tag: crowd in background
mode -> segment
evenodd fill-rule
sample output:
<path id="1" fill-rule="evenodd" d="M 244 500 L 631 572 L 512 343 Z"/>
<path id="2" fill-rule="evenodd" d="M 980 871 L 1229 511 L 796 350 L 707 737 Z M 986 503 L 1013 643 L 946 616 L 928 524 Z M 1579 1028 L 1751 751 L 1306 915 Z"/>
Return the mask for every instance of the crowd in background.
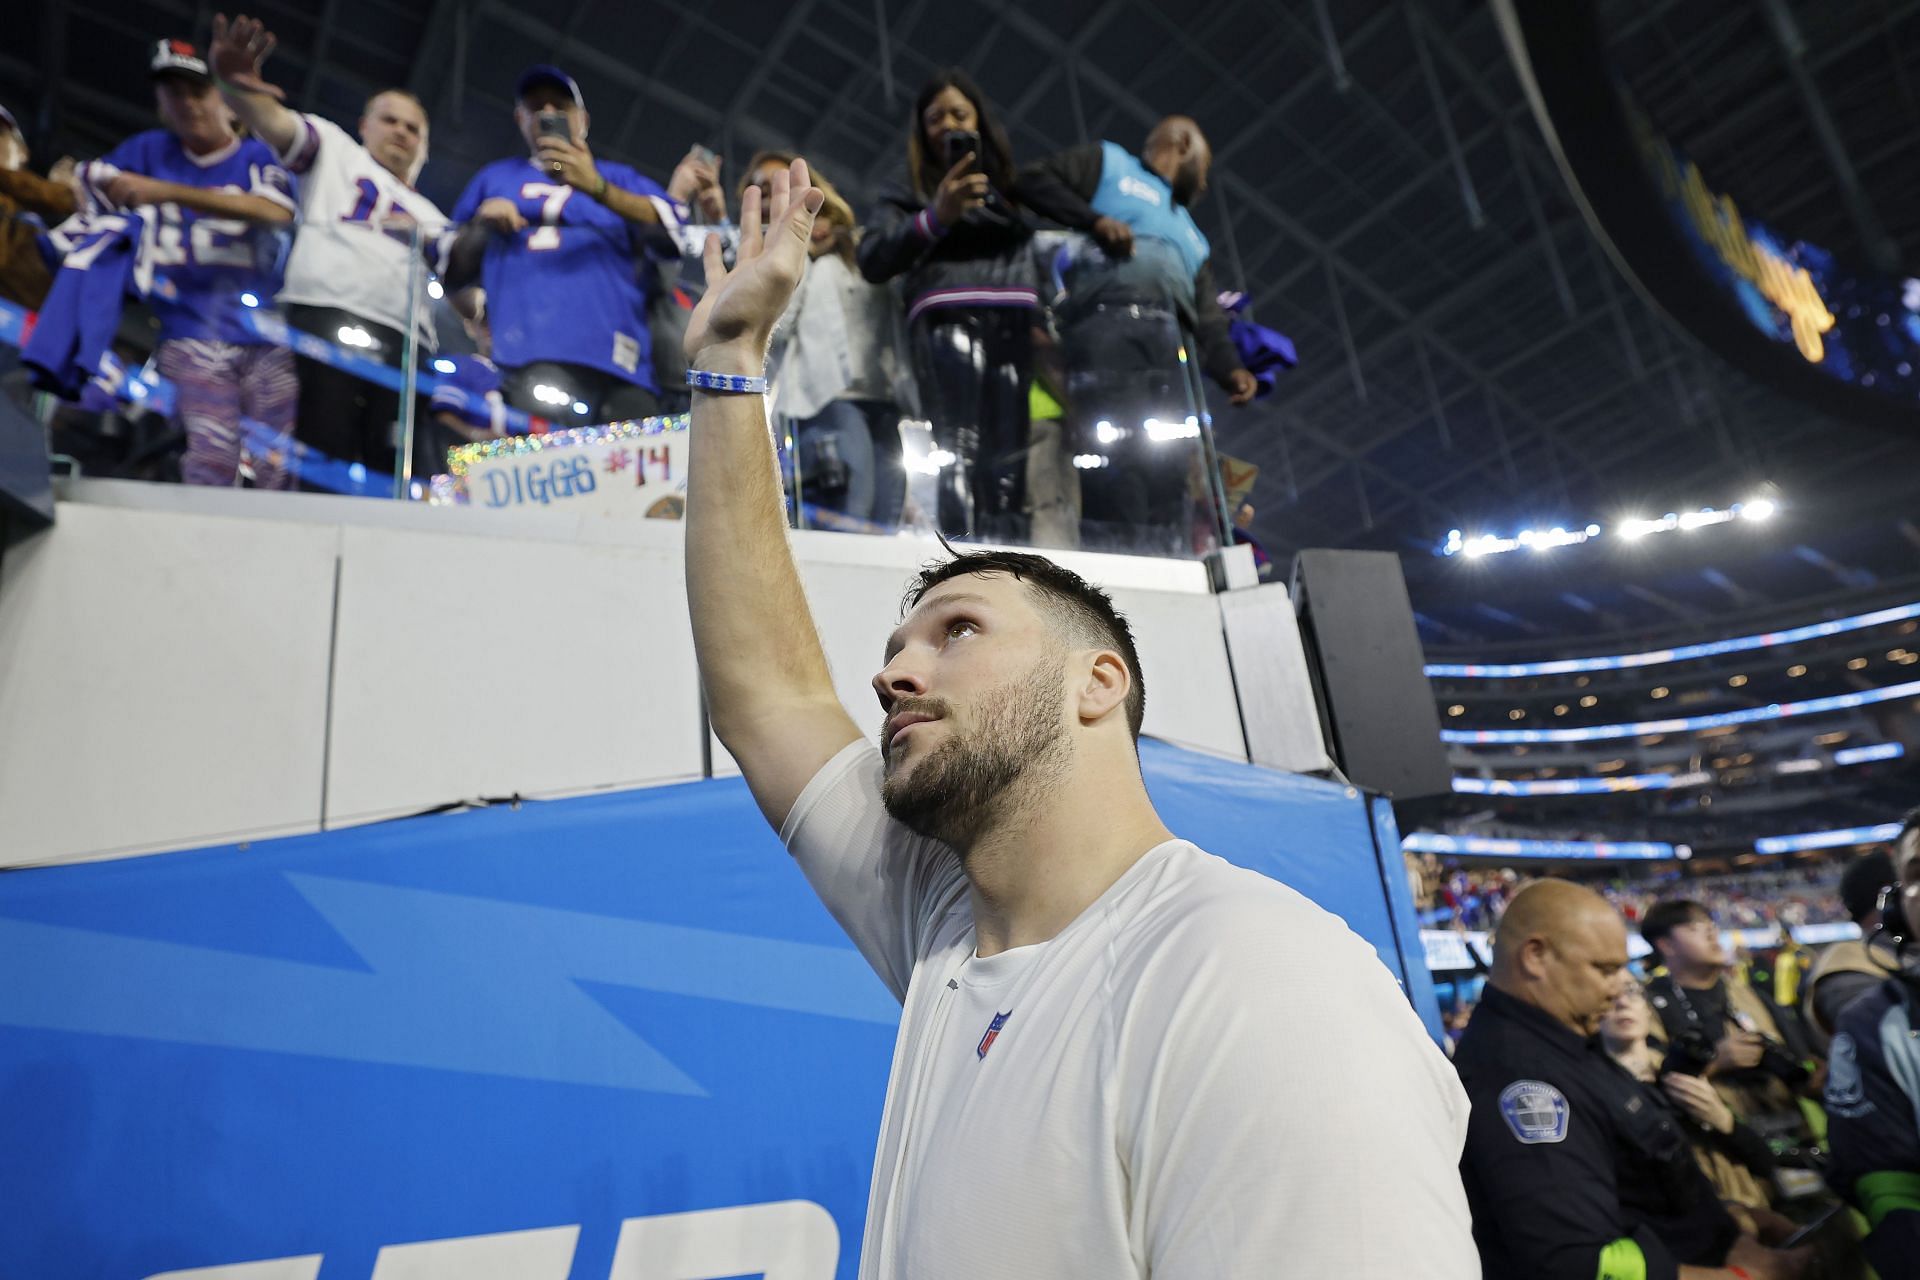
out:
<path id="1" fill-rule="evenodd" d="M 1661 899 L 1681 895 L 1704 904 L 1724 929 L 1749 929 L 1840 922 L 1850 918 L 1839 892 L 1842 864 L 1829 859 L 1785 868 L 1759 868 L 1706 875 L 1643 880 L 1620 878 L 1590 883 L 1634 925 Z M 1420 919 L 1426 925 L 1482 931 L 1496 927 L 1505 906 L 1530 875 L 1512 867 L 1471 868 L 1445 864 L 1436 854 L 1405 854 L 1408 874 Z"/>
<path id="2" fill-rule="evenodd" d="M 391 370 L 432 365 L 434 389 L 417 418 L 415 472 L 440 471 L 448 443 L 675 412 L 687 403 L 679 338 L 699 284 L 699 254 L 712 234 L 731 250 L 744 194 L 792 161 L 787 152 L 758 153 L 729 193 L 715 153 L 695 144 L 663 184 L 592 153 L 587 101 L 564 69 L 535 65 L 517 80 L 514 116 L 526 150 L 481 167 L 446 214 L 415 188 L 432 136 L 424 105 L 404 89 L 374 94 L 354 128 L 290 108 L 264 71 L 275 39 L 258 20 L 219 17 L 208 49 L 160 39 L 147 63 L 161 127 L 132 137 L 103 157 L 34 174 L 14 118 L 1 119 L 0 212 L 8 216 L 0 294 L 42 313 L 25 355 L 40 385 L 73 400 L 113 395 L 137 353 L 116 342 L 120 302 L 140 296 L 160 324 L 149 370 L 170 382 L 186 482 L 271 488 L 318 484 L 309 456 L 390 473 L 403 409 Z M 1078 546 L 1085 530 L 1124 531 L 1134 550 L 1188 554 L 1219 535 L 1225 510 L 1216 463 L 1198 447 L 1206 416 L 1201 374 L 1239 406 L 1271 388 L 1292 347 L 1244 315 L 1244 295 L 1221 295 L 1206 238 L 1187 210 L 1207 189 L 1212 151 L 1194 120 L 1169 116 L 1138 146 L 1096 142 L 1020 166 L 987 98 L 963 71 L 941 71 L 917 92 L 906 132 L 904 172 L 863 223 L 826 174 L 808 276 L 788 312 L 773 359 L 773 407 L 795 441 L 789 479 L 808 506 L 861 528 L 892 529 L 906 506 L 901 420 L 925 422 L 937 487 L 925 519 L 943 533 Z M 439 357 L 432 298 L 445 294 L 476 349 Z"/>
<path id="3" fill-rule="evenodd" d="M 1675 874 L 1584 885 L 1502 869 L 1472 871 L 1411 857 L 1408 868 L 1425 920 L 1495 931 L 1474 972 L 1437 974 L 1449 1047 L 1481 1123 L 1471 1128 L 1463 1168 L 1488 1276 L 1543 1274 L 1546 1258 L 1588 1255 L 1601 1239 L 1601 1273 L 1622 1260 L 1653 1272 L 1814 1279 L 1920 1275 L 1920 1143 L 1916 1139 L 1920 959 L 1909 920 L 1920 913 L 1920 809 L 1905 817 L 1893 845 L 1800 865 L 1691 876 Z M 1740 946 L 1727 930 L 1827 920 L 1850 921 L 1858 933 L 1814 948 L 1785 931 L 1764 945 Z M 1636 933 L 1641 957 L 1622 966 Z"/>

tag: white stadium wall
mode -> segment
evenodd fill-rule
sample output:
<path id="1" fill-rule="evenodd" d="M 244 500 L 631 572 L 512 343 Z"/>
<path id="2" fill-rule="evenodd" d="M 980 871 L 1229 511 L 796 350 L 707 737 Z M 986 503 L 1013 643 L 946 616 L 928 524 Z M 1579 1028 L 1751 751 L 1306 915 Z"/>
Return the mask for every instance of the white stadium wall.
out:
<path id="1" fill-rule="evenodd" d="M 665 783 L 732 771 L 703 727 L 682 576 L 681 524 L 534 510 L 496 511 L 104 481 L 66 485 L 55 528 L 9 550 L 0 566 L 0 867 L 112 857 L 350 826 L 485 797 L 544 798 Z M 1232 661 L 1220 603 L 1201 564 L 1063 552 L 1058 558 L 1110 589 L 1135 626 L 1149 689 L 1146 733 L 1205 753 L 1248 759 L 1235 680 L 1248 695 L 1257 762 L 1305 770 L 1326 764 L 1290 609 L 1272 607 L 1278 587 L 1237 594 L 1267 597 L 1256 636 L 1235 629 Z M 792 538 L 839 692 L 862 725 L 876 718 L 870 680 L 909 574 L 940 550 L 931 540 L 806 532 Z"/>

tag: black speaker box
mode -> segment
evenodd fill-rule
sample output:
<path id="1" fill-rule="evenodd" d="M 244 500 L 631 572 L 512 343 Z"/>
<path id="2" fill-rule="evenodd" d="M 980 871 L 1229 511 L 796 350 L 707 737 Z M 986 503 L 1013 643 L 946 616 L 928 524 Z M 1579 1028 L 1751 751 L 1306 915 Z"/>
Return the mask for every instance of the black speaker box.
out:
<path id="1" fill-rule="evenodd" d="M 1424 660 L 1398 556 L 1384 552 L 1309 550 L 1297 555 L 1292 573 L 1292 592 L 1328 749 L 1344 775 L 1355 785 L 1402 800 L 1450 792 L 1452 774 L 1441 739 L 1438 709 L 1424 670 Z"/>

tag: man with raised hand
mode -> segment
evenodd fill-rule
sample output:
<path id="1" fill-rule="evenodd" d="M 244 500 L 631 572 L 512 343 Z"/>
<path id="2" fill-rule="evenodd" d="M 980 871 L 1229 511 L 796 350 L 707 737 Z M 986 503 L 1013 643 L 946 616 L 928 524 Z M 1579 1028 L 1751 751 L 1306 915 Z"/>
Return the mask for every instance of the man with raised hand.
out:
<path id="1" fill-rule="evenodd" d="M 276 47 L 276 38 L 257 18 L 215 16 L 209 59 L 223 98 L 254 136 L 264 141 L 299 180 L 301 221 L 288 262 L 280 297 L 292 326 L 389 367 L 401 367 L 406 331 L 411 323 L 419 350 L 430 354 L 436 346 L 431 304 L 423 279 L 413 289 L 410 321 L 408 273 L 423 270 L 413 246 L 417 227 L 425 245 L 447 222 L 435 203 L 413 188 L 428 153 L 428 118 L 420 101 L 406 89 L 388 88 L 367 99 L 354 137 L 323 116 L 296 112 L 283 104 L 284 92 L 264 79 L 263 65 Z M 339 461 L 393 471 L 400 394 L 343 370 L 300 356 L 296 437 Z"/>
<path id="2" fill-rule="evenodd" d="M 704 254 L 709 287 L 686 332 L 692 404 L 686 569 L 693 630 L 713 725 L 810 883 L 904 1007 L 876 1158 L 860 1271 L 863 1280 L 985 1280 L 1055 1276 L 1442 1278 L 1479 1275 L 1457 1166 L 1467 1115 L 1458 1083 L 1373 950 L 1339 921 L 1287 888 L 1171 836 L 1147 796 L 1136 751 L 1145 693 L 1130 630 L 1103 592 L 1039 556 L 990 552 L 961 556 L 921 572 L 873 684 L 885 717 L 878 749 L 838 703 L 790 553 L 761 378 L 769 336 L 803 272 L 819 193 L 798 160 L 774 179 L 764 230 L 757 188 L 745 192 L 740 251 L 730 272 L 714 239 Z"/>

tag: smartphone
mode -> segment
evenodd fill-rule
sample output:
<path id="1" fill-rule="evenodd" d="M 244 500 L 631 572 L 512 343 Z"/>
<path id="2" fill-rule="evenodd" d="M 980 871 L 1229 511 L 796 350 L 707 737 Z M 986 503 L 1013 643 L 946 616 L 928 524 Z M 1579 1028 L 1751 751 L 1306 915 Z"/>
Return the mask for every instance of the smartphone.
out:
<path id="1" fill-rule="evenodd" d="M 558 111 L 540 111 L 536 117 L 536 137 L 541 138 L 558 138 L 569 142 L 573 141 L 570 123 L 566 113 Z"/>
<path id="2" fill-rule="evenodd" d="M 719 162 L 716 153 L 702 144 L 695 144 L 691 149 L 691 153 L 695 158 L 708 165 L 715 165 Z"/>
<path id="3" fill-rule="evenodd" d="M 971 153 L 978 157 L 980 145 L 980 136 L 977 132 L 968 130 L 949 131 L 945 136 L 946 160 L 949 169 L 960 162 L 967 154 Z"/>

